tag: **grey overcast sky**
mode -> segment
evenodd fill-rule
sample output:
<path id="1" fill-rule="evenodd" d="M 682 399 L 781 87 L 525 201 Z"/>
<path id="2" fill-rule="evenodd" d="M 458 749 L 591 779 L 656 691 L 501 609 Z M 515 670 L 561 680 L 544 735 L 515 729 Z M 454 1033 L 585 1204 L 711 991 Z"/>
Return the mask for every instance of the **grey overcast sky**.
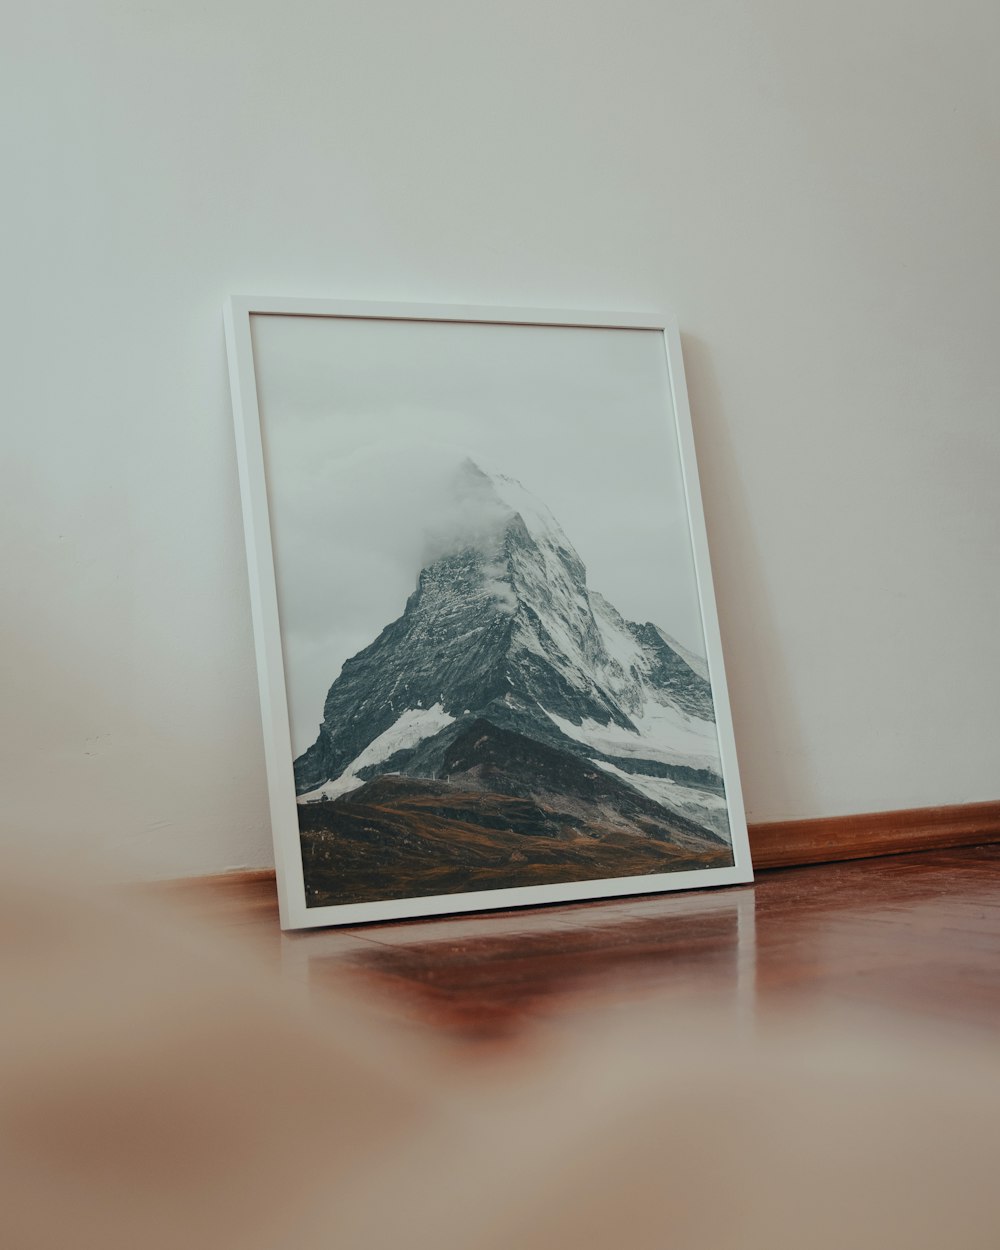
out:
<path id="1" fill-rule="evenodd" d="M 328 688 L 345 660 L 372 641 L 400 613 L 421 569 L 428 528 L 441 528 L 446 482 L 460 460 L 469 455 L 484 469 L 513 476 L 550 508 L 588 568 L 588 582 L 632 621 L 652 621 L 701 656 L 705 651 L 681 472 L 661 334 L 644 331 L 294 317 L 254 316 L 252 328 L 293 745 L 296 756 L 314 742 Z"/>

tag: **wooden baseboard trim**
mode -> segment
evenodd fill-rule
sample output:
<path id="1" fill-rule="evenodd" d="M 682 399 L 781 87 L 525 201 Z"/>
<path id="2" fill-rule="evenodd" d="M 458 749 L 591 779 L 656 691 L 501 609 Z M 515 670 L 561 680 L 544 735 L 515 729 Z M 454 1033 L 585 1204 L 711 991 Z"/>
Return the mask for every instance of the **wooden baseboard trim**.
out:
<path id="1" fill-rule="evenodd" d="M 1000 842 L 1000 801 L 788 821 L 758 823 L 748 826 L 754 869 L 761 870 Z M 274 869 L 248 869 L 212 875 L 149 883 L 155 887 L 196 890 L 267 885 L 275 880 Z"/>
<path id="2" fill-rule="evenodd" d="M 824 818 L 752 824 L 748 828 L 754 868 L 759 870 L 1000 842 L 1000 805 L 999 801 L 891 811 Z"/>

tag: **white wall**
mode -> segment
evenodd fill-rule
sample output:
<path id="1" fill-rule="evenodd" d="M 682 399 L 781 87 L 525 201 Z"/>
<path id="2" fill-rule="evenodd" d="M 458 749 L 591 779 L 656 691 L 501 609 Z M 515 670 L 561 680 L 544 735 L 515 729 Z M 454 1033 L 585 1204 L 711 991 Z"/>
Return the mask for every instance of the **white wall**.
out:
<path id="1" fill-rule="evenodd" d="M 175 875 L 270 863 L 269 833 L 221 317 L 227 292 L 597 308 L 674 308 L 682 325 L 749 818 L 761 820 L 999 798 L 998 743 L 1000 197 L 998 74 L 1000 8 L 994 0 L 750 0 L 746 3 L 549 0 L 330 0 L 50 0 L 5 14 L 4 403 L 3 817 L 13 831 L 119 852 L 131 872 Z"/>

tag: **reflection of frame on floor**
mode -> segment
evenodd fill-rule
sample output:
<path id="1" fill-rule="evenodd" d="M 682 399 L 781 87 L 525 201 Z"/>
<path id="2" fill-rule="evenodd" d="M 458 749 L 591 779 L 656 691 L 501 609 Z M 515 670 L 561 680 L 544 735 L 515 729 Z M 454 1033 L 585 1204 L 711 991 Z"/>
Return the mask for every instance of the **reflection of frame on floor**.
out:
<path id="1" fill-rule="evenodd" d="M 750 880 L 751 871 L 677 330 L 661 317 L 233 299 L 226 318 L 282 922 L 288 928 L 658 891 Z"/>
<path id="2" fill-rule="evenodd" d="M 600 901 L 586 907 L 568 906 L 482 916 L 436 918 L 351 932 L 341 930 L 285 936 L 282 943 L 282 978 L 295 984 L 308 1002 L 340 986 L 360 983 L 365 990 L 385 988 L 385 1010 L 419 1013 L 429 1024 L 486 1040 L 503 1036 L 530 1021 L 578 1011 L 655 1003 L 673 1011 L 679 1000 L 699 1002 L 726 1013 L 731 1029 L 749 1028 L 754 1019 L 756 957 L 754 897 L 751 891 L 726 891 Z M 400 987 L 408 991 L 398 1007 Z"/>

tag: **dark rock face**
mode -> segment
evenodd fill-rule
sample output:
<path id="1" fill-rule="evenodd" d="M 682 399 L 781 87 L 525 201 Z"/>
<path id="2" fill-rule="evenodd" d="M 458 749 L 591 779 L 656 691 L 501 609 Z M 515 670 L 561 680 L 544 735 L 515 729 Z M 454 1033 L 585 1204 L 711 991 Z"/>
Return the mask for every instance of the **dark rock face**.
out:
<path id="1" fill-rule="evenodd" d="M 445 557 L 421 572 L 418 586 L 407 602 L 403 615 L 387 627 L 372 644 L 346 662 L 324 701 L 324 718 L 317 741 L 295 762 L 296 790 L 301 794 L 337 777 L 377 736 L 388 730 L 405 710 L 442 703 L 445 711 L 454 716 L 503 696 L 509 690 L 506 659 L 510 649 L 513 620 L 488 593 L 484 554 L 473 549 Z"/>
<path id="2" fill-rule="evenodd" d="M 709 682 L 693 672 L 687 662 L 673 650 L 659 629 L 651 623 L 640 625 L 627 622 L 627 627 L 649 658 L 649 680 L 679 708 L 690 715 L 705 720 L 714 720 L 714 707 Z"/>
<path id="3" fill-rule="evenodd" d="M 640 824 L 650 837 L 671 842 L 726 845 L 723 839 L 683 817 L 668 815 L 662 806 L 636 792 L 629 784 L 573 754 L 538 742 L 530 737 L 494 726 L 487 719 L 475 718 L 451 744 L 443 760 L 442 774 L 453 785 L 550 803 L 563 806 L 566 820 L 587 820 L 598 810 L 607 821 L 619 817 Z"/>
<path id="4" fill-rule="evenodd" d="M 694 838 L 699 847 L 726 845 L 707 821 L 697 820 L 698 795 L 721 795 L 721 778 L 714 762 L 644 751 L 640 728 L 650 709 L 683 725 L 714 722 L 711 687 L 672 647 L 656 625 L 628 623 L 605 599 L 588 589 L 584 565 L 549 512 L 510 479 L 493 479 L 468 462 L 461 469 L 463 490 L 489 522 L 428 561 L 402 613 L 370 645 L 346 662 L 327 694 L 318 740 L 294 762 L 297 794 L 306 795 L 347 774 L 358 779 L 336 802 L 356 809 L 379 778 L 394 774 L 460 784 L 463 791 L 490 791 L 524 799 L 544 794 L 548 813 L 570 804 L 590 805 L 588 819 L 645 822 L 676 842 Z M 445 725 L 394 751 L 380 749 L 379 737 L 416 709 L 436 709 Z M 670 811 L 619 773 L 676 783 L 685 801 Z M 578 740 L 559 727 L 609 727 L 612 745 Z M 597 758 L 619 770 L 595 767 Z M 357 759 L 369 747 L 367 767 Z"/>

